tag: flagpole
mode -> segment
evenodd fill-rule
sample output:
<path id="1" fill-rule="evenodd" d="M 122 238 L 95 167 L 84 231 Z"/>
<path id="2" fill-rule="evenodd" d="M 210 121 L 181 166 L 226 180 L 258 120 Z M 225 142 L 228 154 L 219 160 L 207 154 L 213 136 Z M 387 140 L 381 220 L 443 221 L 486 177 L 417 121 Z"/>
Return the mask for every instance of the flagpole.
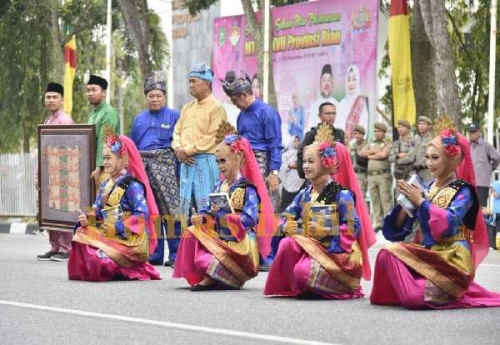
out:
<path id="1" fill-rule="evenodd" d="M 270 44 L 269 39 L 270 24 L 269 26 L 270 18 L 270 4 L 269 0 L 264 0 L 264 26 L 263 49 L 263 90 L 262 99 L 264 102 L 268 102 L 269 84 L 269 63 L 270 59 L 269 54 L 269 48 Z"/>
<path id="2" fill-rule="evenodd" d="M 166 26 L 167 40 L 169 48 L 168 67 L 168 73 L 167 96 L 167 104 L 169 108 L 174 109 L 174 73 L 173 64 L 174 66 L 173 53 L 173 1 L 168 1 L 167 4 L 166 18 L 167 18 L 166 22 Z"/>
<path id="3" fill-rule="evenodd" d="M 487 138 L 489 143 L 493 143 L 494 110 L 495 100 L 495 73 L 496 51 L 496 42 L 497 20 L 497 0 L 492 0 L 491 5 L 491 18 L 490 47 L 489 74 L 489 85 L 488 106 L 487 129 Z"/>
<path id="4" fill-rule="evenodd" d="M 112 83 L 111 82 L 111 49 L 112 41 L 111 37 L 112 29 L 112 18 L 111 14 L 112 6 L 112 0 L 107 0 L 107 19 L 106 26 L 107 24 L 106 33 L 106 45 L 107 43 L 106 52 L 106 67 L 105 78 L 108 82 L 108 88 L 106 97 L 106 101 L 109 103 L 110 102 L 111 88 Z"/>

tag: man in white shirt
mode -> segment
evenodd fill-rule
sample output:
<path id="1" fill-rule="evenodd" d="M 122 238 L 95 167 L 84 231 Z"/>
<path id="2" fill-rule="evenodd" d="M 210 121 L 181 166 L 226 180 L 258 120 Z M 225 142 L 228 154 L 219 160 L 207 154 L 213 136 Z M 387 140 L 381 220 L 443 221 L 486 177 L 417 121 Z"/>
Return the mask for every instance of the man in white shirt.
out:
<path id="1" fill-rule="evenodd" d="M 318 112 L 319 106 L 323 103 L 328 102 L 333 104 L 337 110 L 339 107 L 339 102 L 332 96 L 333 88 L 333 79 L 332 68 L 330 64 L 325 64 L 322 69 L 320 80 L 320 97 L 315 101 L 311 104 L 305 128 L 304 127 L 305 132 L 318 125 L 319 121 L 318 116 L 319 116 Z"/>

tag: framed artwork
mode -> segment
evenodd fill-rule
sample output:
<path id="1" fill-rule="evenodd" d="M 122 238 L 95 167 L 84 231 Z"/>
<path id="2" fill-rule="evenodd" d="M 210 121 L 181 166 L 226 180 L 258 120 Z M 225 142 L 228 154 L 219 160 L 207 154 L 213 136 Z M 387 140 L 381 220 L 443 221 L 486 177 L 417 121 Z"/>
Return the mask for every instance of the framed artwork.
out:
<path id="1" fill-rule="evenodd" d="M 93 205 L 95 197 L 95 187 L 90 178 L 91 173 L 95 168 L 95 125 L 38 125 L 38 145 L 39 149 L 38 158 L 38 180 L 40 185 L 38 202 L 39 210 L 39 228 L 46 230 L 63 230 L 72 231 L 78 218 L 78 213 L 74 211 L 80 209 L 84 211 Z"/>

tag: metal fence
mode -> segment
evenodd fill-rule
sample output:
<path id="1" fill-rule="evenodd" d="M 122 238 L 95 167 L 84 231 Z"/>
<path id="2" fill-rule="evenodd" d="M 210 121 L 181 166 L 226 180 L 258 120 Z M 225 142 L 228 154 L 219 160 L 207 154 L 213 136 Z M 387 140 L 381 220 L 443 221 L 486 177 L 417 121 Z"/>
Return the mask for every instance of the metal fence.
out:
<path id="1" fill-rule="evenodd" d="M 0 216 L 36 216 L 36 193 L 34 177 L 34 173 L 37 160 L 36 153 L 20 153 L 16 154 L 0 154 Z"/>

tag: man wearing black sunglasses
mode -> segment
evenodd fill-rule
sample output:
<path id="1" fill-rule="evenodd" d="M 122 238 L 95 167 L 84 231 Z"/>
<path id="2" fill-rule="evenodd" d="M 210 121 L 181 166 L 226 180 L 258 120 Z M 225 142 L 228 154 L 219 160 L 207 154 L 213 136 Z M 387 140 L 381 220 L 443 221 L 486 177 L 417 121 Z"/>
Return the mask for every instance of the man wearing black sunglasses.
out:
<path id="1" fill-rule="evenodd" d="M 329 102 L 323 102 L 319 107 L 319 117 L 321 121 L 316 127 L 311 128 L 311 130 L 305 134 L 304 139 L 300 145 L 297 155 L 297 167 L 299 175 L 303 180 L 305 176 L 302 166 L 303 164 L 303 151 L 305 147 L 313 143 L 318 129 L 319 125 L 323 124 L 327 124 L 332 127 L 333 139 L 338 142 L 345 143 L 345 134 L 343 130 L 338 128 L 334 128 L 334 124 L 336 117 L 337 111 L 337 107 L 333 103 Z"/>

